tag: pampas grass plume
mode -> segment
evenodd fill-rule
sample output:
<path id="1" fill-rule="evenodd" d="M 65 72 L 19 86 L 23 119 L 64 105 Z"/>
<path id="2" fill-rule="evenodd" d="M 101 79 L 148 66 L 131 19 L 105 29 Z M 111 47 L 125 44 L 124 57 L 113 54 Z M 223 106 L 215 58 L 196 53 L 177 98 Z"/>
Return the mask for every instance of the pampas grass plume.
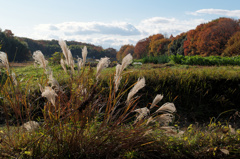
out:
<path id="1" fill-rule="evenodd" d="M 131 54 L 129 54 L 125 56 L 122 61 L 122 65 L 118 64 L 117 63 L 116 69 L 116 73 L 114 77 L 115 85 L 115 92 L 119 91 L 118 90 L 118 86 L 119 88 L 121 77 L 122 79 L 121 75 L 123 71 L 128 65 L 132 63 L 132 60 L 133 58 Z"/>
<path id="2" fill-rule="evenodd" d="M 130 91 L 128 95 L 127 100 L 126 102 L 129 103 L 130 99 L 141 89 L 145 86 L 145 78 L 143 77 L 142 79 L 138 79 L 137 83 L 135 85 Z"/>
<path id="3" fill-rule="evenodd" d="M 48 83 L 51 84 L 52 89 L 54 86 L 54 90 L 58 91 L 62 91 L 62 89 L 59 84 L 57 80 L 53 77 L 53 73 L 52 70 L 48 78 Z"/>
<path id="4" fill-rule="evenodd" d="M 77 61 L 79 61 L 77 63 L 78 73 L 80 73 L 81 66 L 83 65 L 83 60 L 82 59 L 78 57 Z"/>
<path id="5" fill-rule="evenodd" d="M 86 62 L 86 58 L 88 53 L 87 48 L 85 45 L 84 48 L 82 50 L 82 59 L 83 57 L 82 65 L 84 66 Z"/>
<path id="6" fill-rule="evenodd" d="M 66 66 L 65 67 L 65 62 L 62 58 L 60 61 L 60 63 L 65 72 L 66 73 L 67 73 Z"/>
<path id="7" fill-rule="evenodd" d="M 66 60 L 65 61 L 65 62 L 71 69 L 73 74 L 74 72 L 74 62 L 71 51 L 70 50 L 67 46 L 65 41 L 61 39 L 59 40 L 59 44 L 62 50 Z"/>
<path id="8" fill-rule="evenodd" d="M 156 111 L 155 113 L 160 113 L 158 112 L 167 113 L 165 112 L 169 113 L 173 113 L 176 112 L 176 108 L 174 104 L 175 103 L 166 103 L 163 105 L 157 110 Z"/>
<path id="9" fill-rule="evenodd" d="M 7 55 L 5 52 L 1 52 L 0 50 L 0 61 L 7 69 L 8 73 L 10 73 L 9 64 L 8 60 Z"/>
<path id="10" fill-rule="evenodd" d="M 163 99 L 163 95 L 159 94 L 154 98 L 154 99 L 150 107 L 151 110 L 158 102 L 159 102 Z"/>
<path id="11" fill-rule="evenodd" d="M 35 51 L 33 54 L 33 58 L 37 64 L 40 64 L 40 68 L 41 67 L 46 70 L 47 68 L 48 61 L 44 59 L 46 58 L 44 57 L 43 53 L 39 50 Z"/>
<path id="12" fill-rule="evenodd" d="M 104 57 L 106 58 L 101 58 L 97 66 L 97 67 L 96 79 L 98 79 L 102 70 L 107 67 L 108 67 L 108 66 L 110 63 L 110 61 L 108 57 Z"/>
<path id="13" fill-rule="evenodd" d="M 133 111 L 138 113 L 136 120 L 135 119 L 134 124 L 146 117 L 149 116 L 150 112 L 148 108 L 147 107 L 141 108 L 140 108 Z"/>
<path id="14" fill-rule="evenodd" d="M 133 59 L 132 55 L 130 53 L 124 57 L 122 61 L 122 66 L 121 64 L 122 68 L 121 66 L 121 72 L 130 64 L 132 63 L 132 59 Z"/>
<path id="15" fill-rule="evenodd" d="M 53 89 L 51 87 L 47 86 L 46 86 L 43 91 L 42 93 L 42 97 L 46 97 L 48 100 L 49 101 L 55 106 L 55 96 L 57 96 L 57 95 Z"/>

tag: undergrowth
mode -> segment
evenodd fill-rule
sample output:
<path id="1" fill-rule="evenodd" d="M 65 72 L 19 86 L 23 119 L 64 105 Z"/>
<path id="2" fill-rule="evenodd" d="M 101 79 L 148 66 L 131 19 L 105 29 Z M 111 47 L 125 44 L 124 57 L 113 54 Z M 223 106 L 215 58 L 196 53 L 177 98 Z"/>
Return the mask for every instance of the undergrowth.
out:
<path id="1" fill-rule="evenodd" d="M 239 115 L 237 110 L 228 111 L 232 114 L 226 122 L 222 122 L 218 117 L 212 119 L 208 125 L 187 125 L 180 127 L 178 111 L 175 118 L 175 103 L 180 113 L 192 111 L 196 114 L 198 109 L 203 109 L 204 100 L 209 98 L 212 100 L 219 99 L 218 96 L 211 96 L 215 90 L 210 87 L 204 81 L 209 81 L 205 76 L 209 72 L 201 72 L 201 76 L 197 76 L 189 70 L 182 70 L 166 68 L 159 71 L 154 70 L 144 71 L 128 68 L 123 74 L 119 73 L 128 66 L 123 63 L 110 70 L 102 71 L 106 63 L 97 66 L 97 70 L 85 64 L 78 68 L 78 74 L 72 67 L 70 59 L 68 64 L 65 60 L 66 71 L 62 70 L 60 66 L 50 68 L 36 68 L 31 66 L 27 68 L 22 68 L 22 74 L 14 69 L 5 70 L 6 77 L 0 85 L 1 91 L 1 111 L 4 115 L 5 126 L 0 128 L 0 158 L 7 158 L 210 158 L 237 157 L 240 153 L 239 147 L 240 131 L 230 127 L 230 118 L 237 123 Z M 150 106 L 152 99 L 158 94 L 166 105 L 163 113 L 157 116 L 156 112 L 163 108 L 155 104 Z M 24 123 L 33 120 L 40 122 L 39 129 L 25 130 Z M 225 90 L 233 94 L 239 90 L 226 84 Z M 232 103 L 232 98 L 228 96 L 219 102 Z M 29 69 L 35 72 L 39 70 L 39 74 L 31 73 L 23 69 Z M 55 91 L 50 95 L 45 92 Z M 164 120 L 163 124 L 157 117 Z M 17 79 L 12 73 L 17 73 Z M 213 81 L 212 85 L 219 85 Z M 25 76 L 30 79 L 21 79 Z M 200 104 L 195 109 L 196 103 Z M 192 98 L 193 92 L 196 98 Z M 173 103 L 165 103 L 172 100 Z M 171 118 L 163 118 L 165 115 Z M 228 113 L 224 112 L 221 117 Z M 145 88 L 145 78 L 147 84 Z M 168 105 L 172 106 L 170 110 Z M 159 93 L 163 94 L 164 98 Z M 210 109 L 206 110 L 215 111 Z"/>

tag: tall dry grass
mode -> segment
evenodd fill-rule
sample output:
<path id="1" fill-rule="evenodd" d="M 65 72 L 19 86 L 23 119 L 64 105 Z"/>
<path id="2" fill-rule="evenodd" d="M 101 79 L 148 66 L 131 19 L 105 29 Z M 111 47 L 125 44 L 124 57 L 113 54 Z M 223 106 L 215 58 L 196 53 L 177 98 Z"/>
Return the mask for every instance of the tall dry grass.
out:
<path id="1" fill-rule="evenodd" d="M 136 112 L 142 113 L 138 107 L 138 100 L 140 97 L 135 95 L 139 90 L 145 86 L 145 82 L 144 78 L 140 79 L 130 87 L 126 87 L 128 80 L 123 81 L 123 86 L 119 90 L 119 85 L 123 71 L 132 61 L 132 57 L 129 53 L 123 60 L 122 64 L 117 66 L 116 74 L 109 76 L 110 82 L 110 87 L 106 88 L 102 87 L 100 76 L 103 69 L 107 67 L 110 63 L 109 58 L 102 58 L 96 68 L 96 74 L 91 67 L 87 72 L 85 66 L 87 51 L 85 46 L 83 50 L 83 60 L 79 59 L 78 68 L 78 75 L 75 77 L 74 63 L 71 52 L 64 41 L 60 39 L 59 44 L 61 46 L 65 59 L 61 59 L 61 64 L 66 73 L 70 72 L 67 81 L 64 86 L 60 85 L 53 75 L 54 73 L 40 51 L 34 53 L 33 57 L 37 63 L 44 69 L 44 76 L 48 77 L 44 82 L 43 77 L 39 86 L 39 90 L 35 99 L 30 99 L 28 89 L 21 90 L 21 82 L 15 77 L 9 75 L 7 80 L 1 87 L 1 96 L 3 96 L 3 108 L 6 119 L 6 123 L 8 130 L 0 131 L 1 141 L 0 146 L 1 152 L 0 157 L 27 158 L 112 158 L 123 156 L 129 152 L 144 148 L 144 145 L 148 145 L 153 142 L 144 136 L 150 128 L 143 119 L 132 115 Z M 36 119 L 42 124 L 39 129 L 31 131 L 31 125 L 26 129 L 25 122 Z M 108 89 L 107 97 L 102 94 L 103 89 Z M 7 61 L 0 61 L 5 64 L 8 72 L 14 71 L 7 68 Z M 148 114 L 143 116 L 147 119 L 152 115 Z M 15 79 L 20 84 L 14 85 Z M 131 122 L 132 118 L 136 118 L 135 122 Z M 41 111 L 36 116 L 36 110 Z M 13 117 L 15 122 L 10 122 Z M 128 98 L 124 99 L 127 94 Z"/>

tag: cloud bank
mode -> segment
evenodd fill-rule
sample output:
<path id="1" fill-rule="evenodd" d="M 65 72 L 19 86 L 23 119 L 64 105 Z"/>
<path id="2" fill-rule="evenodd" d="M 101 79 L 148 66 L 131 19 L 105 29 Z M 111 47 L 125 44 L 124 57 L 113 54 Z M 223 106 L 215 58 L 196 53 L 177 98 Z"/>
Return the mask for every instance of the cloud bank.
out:
<path id="1" fill-rule="evenodd" d="M 217 15 L 231 17 L 235 17 L 240 18 L 240 10 L 228 10 L 220 9 L 216 9 L 210 8 L 212 9 L 204 9 L 198 10 L 194 12 L 190 12 L 189 14 L 196 15 L 208 14 L 213 15 Z"/>
<path id="2" fill-rule="evenodd" d="M 135 45 L 138 41 L 151 35 L 160 33 L 166 35 L 170 36 L 171 34 L 175 36 L 179 34 L 190 30 L 196 28 L 196 26 L 202 23 L 205 23 L 213 19 L 198 18 L 208 15 L 214 15 L 240 18 L 240 10 L 234 10 L 212 9 L 201 9 L 194 12 L 189 12 L 185 14 L 189 15 L 188 20 L 182 20 L 174 18 L 160 17 L 162 16 L 148 18 L 142 20 L 137 23 L 128 23 L 123 21 L 101 22 L 91 21 L 93 22 L 66 22 L 55 24 L 40 24 L 35 27 L 34 32 L 31 36 L 31 38 L 38 39 L 57 39 L 74 40 L 93 44 L 102 46 L 104 48 L 112 47 L 118 49 L 125 44 L 131 44 Z"/>

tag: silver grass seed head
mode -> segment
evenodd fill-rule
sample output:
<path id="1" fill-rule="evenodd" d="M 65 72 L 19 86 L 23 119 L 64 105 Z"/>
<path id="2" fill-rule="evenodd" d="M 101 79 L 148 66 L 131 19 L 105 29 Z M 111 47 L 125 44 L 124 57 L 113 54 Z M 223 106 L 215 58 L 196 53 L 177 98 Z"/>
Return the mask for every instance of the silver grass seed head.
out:
<path id="1" fill-rule="evenodd" d="M 159 94 L 154 98 L 154 99 L 150 107 L 151 110 L 158 102 L 159 102 L 163 99 L 163 95 Z"/>
<path id="2" fill-rule="evenodd" d="M 174 104 L 175 103 L 168 103 L 170 102 L 166 103 L 160 107 L 160 108 L 155 111 L 155 113 L 161 113 L 159 112 L 164 113 L 172 113 L 176 112 L 176 108 Z"/>
<path id="3" fill-rule="evenodd" d="M 53 77 L 53 73 L 52 70 L 48 78 L 48 83 L 51 84 L 51 87 L 54 88 L 55 91 L 62 91 L 62 89 L 59 84 L 57 80 Z"/>
<path id="4" fill-rule="evenodd" d="M 134 124 L 143 119 L 150 115 L 150 112 L 148 108 L 147 107 L 141 108 L 140 108 L 133 111 L 138 113 L 136 120 L 135 119 Z"/>
<path id="5" fill-rule="evenodd" d="M 59 42 L 59 44 L 63 52 L 63 54 L 66 60 L 66 64 L 69 65 L 69 51 L 70 51 L 67 46 L 65 41 L 62 39 L 60 39 Z"/>
<path id="6" fill-rule="evenodd" d="M 115 92 L 119 91 L 118 90 L 119 84 L 120 86 L 120 81 L 122 77 L 121 76 L 121 65 L 119 64 L 117 64 L 116 69 L 116 73 L 114 77 L 115 87 Z"/>
<path id="7" fill-rule="evenodd" d="M 9 64 L 7 56 L 8 55 L 4 52 L 0 51 L 0 62 L 6 67 L 8 72 L 10 73 Z"/>
<path id="8" fill-rule="evenodd" d="M 82 59 L 78 57 L 77 62 L 78 73 L 80 73 L 81 66 L 83 65 L 83 60 Z"/>
<path id="9" fill-rule="evenodd" d="M 59 44 L 63 52 L 63 54 L 65 57 L 65 62 L 71 69 L 73 73 L 74 70 L 74 62 L 71 51 L 70 50 L 67 46 L 66 42 L 64 40 L 60 39 L 59 42 Z"/>
<path id="10" fill-rule="evenodd" d="M 142 114 L 144 116 L 148 116 L 150 113 L 149 109 L 146 107 L 142 108 L 136 109 L 133 111 L 139 113 L 137 114 Z"/>
<path id="11" fill-rule="evenodd" d="M 173 120 L 174 116 L 172 114 L 168 113 L 164 114 L 162 114 L 158 116 L 155 118 L 156 122 L 157 122 L 162 126 L 168 126 L 170 122 L 171 123 Z"/>
<path id="12" fill-rule="evenodd" d="M 87 53 L 88 55 L 87 47 L 85 45 L 84 48 L 82 50 L 82 59 L 83 57 L 82 65 L 85 65 L 86 61 Z"/>
<path id="13" fill-rule="evenodd" d="M 49 101 L 55 106 L 55 96 L 57 96 L 57 95 L 53 89 L 51 87 L 47 86 L 46 86 L 43 91 L 42 93 L 42 97 L 46 97 L 48 100 Z"/>
<path id="14" fill-rule="evenodd" d="M 144 77 L 142 78 L 140 80 L 140 77 L 134 87 L 131 89 L 128 95 L 127 100 L 126 102 L 129 103 L 131 98 L 141 89 L 145 86 L 145 78 Z"/>
<path id="15" fill-rule="evenodd" d="M 43 54 L 40 50 L 38 50 L 34 52 L 32 57 L 34 57 L 32 58 L 36 61 L 34 62 L 40 65 L 40 67 L 41 67 L 46 70 L 47 68 L 48 61 L 46 60 L 45 59 L 45 58 Z"/>
<path id="16" fill-rule="evenodd" d="M 130 53 L 124 57 L 122 61 L 122 65 L 120 66 L 122 66 L 121 71 L 123 71 L 128 65 L 132 63 L 133 58 L 131 54 Z"/>
<path id="17" fill-rule="evenodd" d="M 97 79 L 98 79 L 102 70 L 107 67 L 108 67 L 109 63 L 110 65 L 110 60 L 109 59 L 111 58 L 106 57 L 105 58 L 101 58 L 97 66 L 96 80 Z"/>
<path id="18" fill-rule="evenodd" d="M 65 62 L 62 58 L 60 61 L 60 63 L 65 72 L 66 73 L 67 73 L 66 66 L 65 67 Z"/>

